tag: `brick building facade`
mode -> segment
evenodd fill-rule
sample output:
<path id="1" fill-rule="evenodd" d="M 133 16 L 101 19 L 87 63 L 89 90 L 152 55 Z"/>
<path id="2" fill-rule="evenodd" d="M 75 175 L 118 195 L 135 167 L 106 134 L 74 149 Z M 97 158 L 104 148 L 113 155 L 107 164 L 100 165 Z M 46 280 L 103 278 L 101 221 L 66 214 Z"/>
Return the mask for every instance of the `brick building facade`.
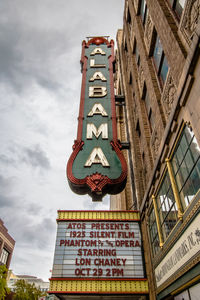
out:
<path id="1" fill-rule="evenodd" d="M 198 225 L 200 214 L 200 98 L 200 87 L 199 83 L 200 73 L 199 45 L 200 29 L 200 5 L 199 0 L 125 0 L 124 27 L 117 34 L 116 70 L 115 81 L 116 94 L 122 97 L 116 97 L 116 105 L 119 139 L 123 142 L 130 142 L 129 150 L 124 150 L 129 167 L 129 176 L 126 189 L 119 195 L 111 197 L 111 209 L 140 209 L 145 261 L 151 299 L 194 299 L 200 292 L 200 263 L 200 229 Z"/>
<path id="2" fill-rule="evenodd" d="M 10 235 L 2 220 L 0 218 L 0 265 L 6 265 L 7 269 L 9 268 L 11 260 L 13 249 L 14 251 L 15 242 L 13 238 Z"/>

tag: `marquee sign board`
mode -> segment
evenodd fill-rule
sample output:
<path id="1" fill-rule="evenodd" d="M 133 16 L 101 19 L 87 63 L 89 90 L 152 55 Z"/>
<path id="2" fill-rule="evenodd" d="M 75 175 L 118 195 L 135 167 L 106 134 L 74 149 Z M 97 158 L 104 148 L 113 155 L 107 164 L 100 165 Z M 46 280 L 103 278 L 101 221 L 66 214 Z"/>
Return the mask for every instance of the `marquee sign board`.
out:
<path id="1" fill-rule="evenodd" d="M 82 194 L 90 194 L 95 201 L 100 200 L 105 193 L 116 194 L 122 191 L 126 184 L 127 168 L 125 160 L 121 150 L 121 145 L 117 138 L 117 133 L 114 90 L 113 73 L 114 51 L 114 44 L 113 40 L 109 41 L 102 37 L 91 38 L 87 43 L 83 40 L 82 47 L 82 54 L 81 58 L 82 70 L 82 82 L 80 106 L 78 121 L 78 128 L 77 139 L 74 144 L 73 148 L 73 152 L 67 164 L 67 175 L 70 186 L 75 193 Z"/>
<path id="2" fill-rule="evenodd" d="M 69 282 L 92 281 L 112 281 L 133 282 L 137 281 L 137 284 L 144 284 L 146 281 L 144 270 L 142 253 L 141 236 L 139 222 L 139 212 L 112 212 L 96 211 L 92 212 L 82 211 L 59 211 L 59 214 L 56 243 L 51 282 L 51 289 L 55 289 L 54 284 L 55 281 L 69 283 Z"/>

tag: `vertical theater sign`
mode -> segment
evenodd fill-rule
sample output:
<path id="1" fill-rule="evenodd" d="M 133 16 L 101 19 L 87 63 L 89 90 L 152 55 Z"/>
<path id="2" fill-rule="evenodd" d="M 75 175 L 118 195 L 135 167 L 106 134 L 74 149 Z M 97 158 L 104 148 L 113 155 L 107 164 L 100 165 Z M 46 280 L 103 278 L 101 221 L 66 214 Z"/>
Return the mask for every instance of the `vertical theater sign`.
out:
<path id="1" fill-rule="evenodd" d="M 126 184 L 127 170 L 126 162 L 122 153 L 120 143 L 117 139 L 114 87 L 113 78 L 114 46 L 113 40 L 109 41 L 103 37 L 90 38 L 87 43 L 83 40 L 82 47 L 82 54 L 81 58 L 82 70 L 82 82 L 80 106 L 78 121 L 78 133 L 73 148 L 73 152 L 67 164 L 67 175 L 70 187 L 75 193 L 82 194 L 88 194 L 92 196 L 93 200 L 100 200 L 107 193 L 116 194 L 122 191 Z"/>

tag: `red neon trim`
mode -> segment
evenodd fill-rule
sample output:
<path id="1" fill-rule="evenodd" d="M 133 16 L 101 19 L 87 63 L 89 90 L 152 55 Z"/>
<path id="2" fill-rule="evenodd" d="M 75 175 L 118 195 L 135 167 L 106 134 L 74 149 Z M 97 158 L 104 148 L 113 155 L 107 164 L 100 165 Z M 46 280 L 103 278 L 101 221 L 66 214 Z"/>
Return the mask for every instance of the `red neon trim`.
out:
<path id="1" fill-rule="evenodd" d="M 116 222 L 116 221 L 119 222 L 138 222 L 142 220 L 138 219 L 122 219 L 124 220 L 120 219 L 105 219 L 107 220 L 103 219 L 56 219 L 57 222 L 68 221 L 72 221 L 79 220 L 80 222 L 83 221 L 98 221 L 109 222 L 107 221 L 113 222 L 111 221 Z"/>
<path id="2" fill-rule="evenodd" d="M 110 88 L 111 104 L 112 120 L 113 136 L 113 140 L 116 144 L 117 142 L 117 131 L 116 112 L 115 103 L 114 86 L 113 70 L 114 54 L 114 44 L 113 39 L 110 44 L 111 44 L 111 54 L 109 58 L 109 66 L 110 84 Z"/>
<path id="3" fill-rule="evenodd" d="M 82 281 L 80 280 L 85 281 L 83 280 L 90 281 L 147 281 L 147 278 L 121 278 L 123 279 L 119 278 L 72 278 L 64 277 L 66 278 L 62 277 L 62 278 L 53 277 L 48 279 L 51 281 Z"/>
<path id="4" fill-rule="evenodd" d="M 82 46 L 81 62 L 83 65 L 82 74 L 83 72 L 82 78 L 81 95 L 80 105 L 79 110 L 78 124 L 77 141 L 82 141 L 82 130 L 83 126 L 84 112 L 85 94 L 86 84 L 86 80 L 87 66 L 87 62 L 88 58 L 85 55 L 85 49 L 86 43 L 87 42 L 83 41 Z"/>
<path id="5" fill-rule="evenodd" d="M 57 212 L 129 212 L 127 213 L 131 212 L 130 213 L 134 212 L 138 213 L 141 211 L 137 210 L 57 210 Z"/>

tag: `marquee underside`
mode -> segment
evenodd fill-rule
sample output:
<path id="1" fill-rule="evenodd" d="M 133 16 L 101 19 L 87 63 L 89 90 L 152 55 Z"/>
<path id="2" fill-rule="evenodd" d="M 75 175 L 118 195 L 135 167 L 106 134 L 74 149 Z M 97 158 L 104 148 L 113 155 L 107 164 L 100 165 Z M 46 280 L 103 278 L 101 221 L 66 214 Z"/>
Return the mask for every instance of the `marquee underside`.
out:
<path id="1" fill-rule="evenodd" d="M 145 295 L 58 295 L 58 294 L 56 295 L 59 299 L 64 300 L 145 300 L 147 299 Z"/>

